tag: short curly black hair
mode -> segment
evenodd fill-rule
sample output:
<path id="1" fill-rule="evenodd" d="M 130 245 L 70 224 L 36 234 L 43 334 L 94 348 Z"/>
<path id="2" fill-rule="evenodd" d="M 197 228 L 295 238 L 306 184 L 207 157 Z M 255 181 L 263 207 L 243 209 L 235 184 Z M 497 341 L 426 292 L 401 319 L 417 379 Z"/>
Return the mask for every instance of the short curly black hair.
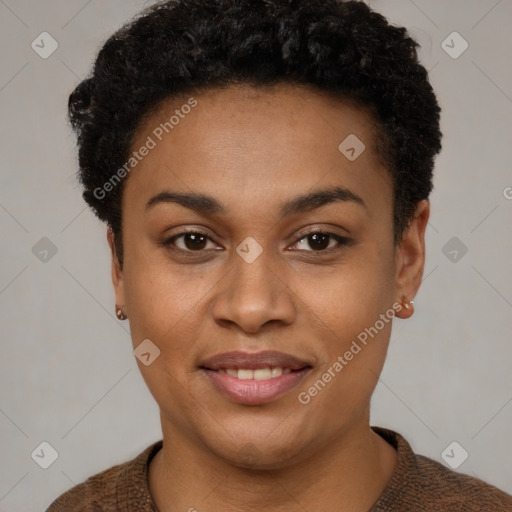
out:
<path id="1" fill-rule="evenodd" d="M 68 116 L 78 140 L 79 178 L 84 188 L 83 197 L 100 219 L 107 222 L 119 241 L 121 234 L 121 212 L 122 182 L 107 193 L 97 193 L 127 161 L 136 130 L 146 116 L 168 98 L 193 91 L 242 83 L 260 87 L 282 82 L 309 86 L 333 96 L 353 101 L 368 108 L 375 120 L 379 151 L 392 178 L 394 192 L 393 213 L 395 244 L 399 242 L 420 200 L 428 198 L 432 189 L 434 158 L 441 148 L 440 110 L 425 68 L 419 63 L 416 43 L 403 27 L 396 27 L 361 1 L 333 0 L 170 0 L 153 4 L 108 38 L 97 55 L 91 74 L 76 87 L 69 97 Z"/>

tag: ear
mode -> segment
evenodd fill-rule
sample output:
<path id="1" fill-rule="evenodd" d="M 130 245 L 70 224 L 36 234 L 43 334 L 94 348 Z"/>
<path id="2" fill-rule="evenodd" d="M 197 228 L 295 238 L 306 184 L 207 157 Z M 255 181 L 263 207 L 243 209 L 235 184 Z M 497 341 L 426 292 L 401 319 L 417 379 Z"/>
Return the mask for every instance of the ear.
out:
<path id="1" fill-rule="evenodd" d="M 397 317 L 405 319 L 413 315 L 414 311 L 412 304 L 407 307 L 409 301 L 412 301 L 417 293 L 422 281 L 425 261 L 425 234 L 426 228 L 430 214 L 430 205 L 427 200 L 423 200 L 418 203 L 414 216 L 405 231 L 399 246 L 396 251 L 396 277 L 397 301 L 403 306 L 396 314 Z"/>
<path id="2" fill-rule="evenodd" d="M 126 309 L 124 289 L 123 272 L 117 256 L 114 238 L 114 234 L 109 227 L 107 230 L 107 239 L 111 252 L 111 273 L 115 296 L 116 305 L 126 314 Z"/>

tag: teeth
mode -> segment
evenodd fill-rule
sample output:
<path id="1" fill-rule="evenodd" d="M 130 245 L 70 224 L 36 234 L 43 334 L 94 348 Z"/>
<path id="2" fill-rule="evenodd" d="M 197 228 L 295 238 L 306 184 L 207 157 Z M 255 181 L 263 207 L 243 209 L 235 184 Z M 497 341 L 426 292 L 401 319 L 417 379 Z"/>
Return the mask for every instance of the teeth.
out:
<path id="1" fill-rule="evenodd" d="M 268 367 L 254 370 L 250 369 L 236 369 L 232 368 L 226 369 L 219 369 L 218 372 L 220 373 L 224 373 L 230 376 L 235 377 L 241 380 L 247 380 L 251 379 L 260 380 L 268 380 L 272 378 L 276 378 L 290 373 L 292 369 L 279 367 L 273 368 Z"/>
<path id="2" fill-rule="evenodd" d="M 253 379 L 254 375 L 254 373 L 252 370 L 248 369 L 239 369 L 238 372 L 238 379 L 244 380 Z"/>
<path id="3" fill-rule="evenodd" d="M 265 368 L 261 369 L 257 369 L 253 371 L 253 378 L 257 380 L 267 380 L 271 378 L 272 377 L 272 373 L 270 368 Z"/>
<path id="4" fill-rule="evenodd" d="M 273 378 L 281 376 L 283 372 L 283 369 L 281 368 L 273 368 L 271 372 L 271 377 Z"/>

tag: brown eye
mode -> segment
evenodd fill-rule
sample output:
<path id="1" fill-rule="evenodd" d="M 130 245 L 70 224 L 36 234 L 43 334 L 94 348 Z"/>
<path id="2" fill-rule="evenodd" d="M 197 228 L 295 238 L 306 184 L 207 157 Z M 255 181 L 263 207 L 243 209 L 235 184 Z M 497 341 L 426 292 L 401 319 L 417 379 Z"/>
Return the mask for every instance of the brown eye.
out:
<path id="1" fill-rule="evenodd" d="M 319 250 L 328 249 L 330 236 L 326 234 L 322 233 L 315 233 L 307 236 L 308 242 L 310 246 L 315 250 Z"/>
<path id="2" fill-rule="evenodd" d="M 332 233 L 316 231 L 307 234 L 298 240 L 294 245 L 300 250 L 305 250 L 309 252 L 328 252 L 332 249 L 336 250 L 336 245 L 341 246 L 348 245 L 349 239 Z M 306 247 L 312 248 L 310 250 Z"/>
<path id="3" fill-rule="evenodd" d="M 207 235 L 199 232 L 189 231 L 191 232 L 185 232 L 174 236 L 165 241 L 163 245 L 172 247 L 187 252 L 199 252 L 207 249 L 208 242 L 212 242 L 213 248 L 217 247 Z"/>
<path id="4" fill-rule="evenodd" d="M 183 241 L 186 248 L 192 250 L 200 250 L 204 249 L 208 238 L 200 234 L 188 233 L 183 235 Z"/>

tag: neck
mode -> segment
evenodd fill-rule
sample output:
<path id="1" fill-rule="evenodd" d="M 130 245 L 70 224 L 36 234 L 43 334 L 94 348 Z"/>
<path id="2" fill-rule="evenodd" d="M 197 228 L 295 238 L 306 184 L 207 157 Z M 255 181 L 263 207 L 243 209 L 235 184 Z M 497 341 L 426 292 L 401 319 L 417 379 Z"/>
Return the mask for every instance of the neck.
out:
<path id="1" fill-rule="evenodd" d="M 172 512 L 181 510 L 205 512 L 223 510 L 230 512 L 251 512 L 264 509 L 273 512 L 290 512 L 309 510 L 349 510 L 353 512 L 366 512 L 375 503 L 389 481 L 396 464 L 397 454 L 395 449 L 370 429 L 367 416 L 363 422 L 348 429 L 334 441 L 315 451 L 314 455 L 282 468 L 269 470 L 255 470 L 238 467 L 208 451 L 197 442 L 182 436 L 171 427 L 163 428 L 164 445 L 151 462 L 149 470 L 149 483 L 151 495 L 160 512 Z"/>

